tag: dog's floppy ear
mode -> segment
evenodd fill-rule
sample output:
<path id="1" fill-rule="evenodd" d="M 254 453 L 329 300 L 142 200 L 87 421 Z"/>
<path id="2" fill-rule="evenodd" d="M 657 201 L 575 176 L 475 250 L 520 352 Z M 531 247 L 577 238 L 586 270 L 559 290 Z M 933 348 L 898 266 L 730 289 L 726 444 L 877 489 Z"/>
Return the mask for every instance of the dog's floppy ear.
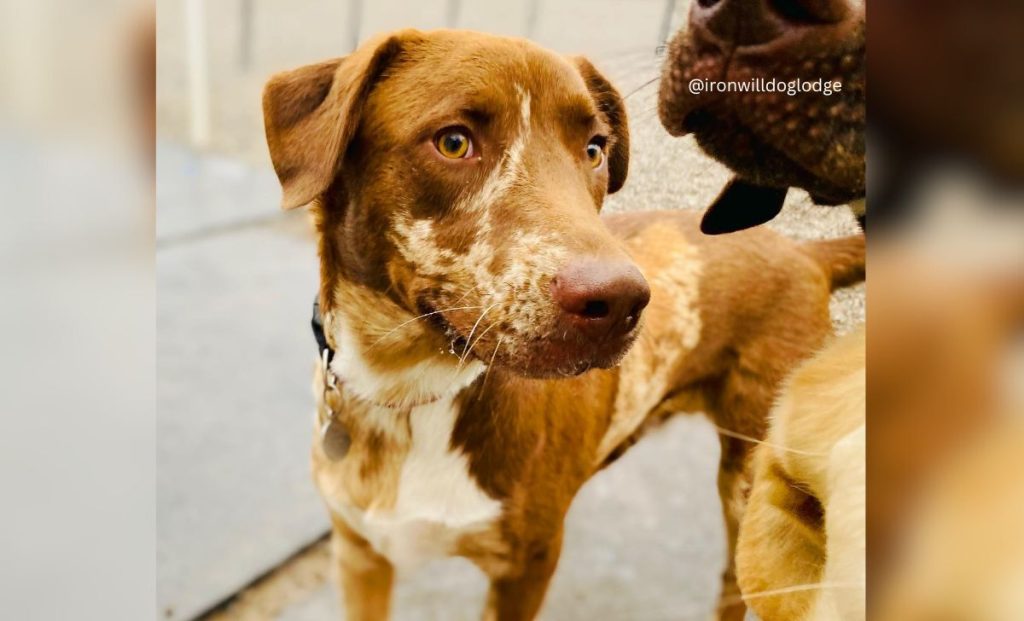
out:
<path id="1" fill-rule="evenodd" d="M 338 173 L 345 152 L 358 126 L 363 106 L 375 82 L 402 47 L 400 35 L 394 35 L 384 40 L 367 43 L 348 56 L 273 75 L 264 88 L 262 101 L 266 136 L 272 162 L 283 189 L 282 207 L 288 209 L 305 205 L 327 190 Z"/>
<path id="2" fill-rule="evenodd" d="M 747 181 L 738 177 L 733 177 L 710 206 L 705 210 L 700 227 L 704 234 L 715 235 L 735 232 L 763 224 L 771 220 L 781 212 L 788 189 L 762 186 Z"/>
<path id="3" fill-rule="evenodd" d="M 611 84 L 586 58 L 577 57 L 573 59 L 599 109 L 605 116 L 612 129 L 608 142 L 608 159 L 609 175 L 608 194 L 614 193 L 622 187 L 627 176 L 629 161 L 629 131 L 624 101 L 618 92 Z"/>

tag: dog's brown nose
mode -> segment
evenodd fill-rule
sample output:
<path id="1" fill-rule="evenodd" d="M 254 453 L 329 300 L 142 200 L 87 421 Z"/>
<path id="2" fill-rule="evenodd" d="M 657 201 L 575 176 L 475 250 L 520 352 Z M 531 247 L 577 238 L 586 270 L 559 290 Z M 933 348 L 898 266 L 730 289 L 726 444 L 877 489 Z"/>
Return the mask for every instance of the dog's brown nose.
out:
<path id="1" fill-rule="evenodd" d="M 604 260 L 594 258 L 573 261 L 559 271 L 550 284 L 554 300 L 559 306 L 579 328 L 595 336 L 604 336 L 627 332 L 636 326 L 642 311 L 650 300 L 650 290 L 647 282 L 636 266 L 629 262 Z"/>
<path id="2" fill-rule="evenodd" d="M 701 25 L 723 42 L 740 46 L 766 43 L 779 37 L 786 31 L 794 27 L 820 25 L 839 22 L 849 14 L 850 8 L 847 0 L 697 0 L 692 4 L 691 21 Z"/>

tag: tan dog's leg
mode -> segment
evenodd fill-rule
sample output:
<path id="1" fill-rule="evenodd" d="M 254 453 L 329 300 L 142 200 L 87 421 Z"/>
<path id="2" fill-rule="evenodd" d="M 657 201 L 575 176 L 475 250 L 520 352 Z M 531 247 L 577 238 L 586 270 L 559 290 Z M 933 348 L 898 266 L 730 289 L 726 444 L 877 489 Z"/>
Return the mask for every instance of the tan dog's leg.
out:
<path id="1" fill-rule="evenodd" d="M 530 547 L 523 572 L 514 577 L 504 577 L 492 579 L 483 620 L 487 621 L 528 621 L 534 619 L 542 603 L 559 558 L 562 540 L 562 535 L 560 531 L 553 539 Z"/>
<path id="2" fill-rule="evenodd" d="M 718 476 L 718 489 L 722 505 L 727 537 L 727 563 L 722 575 L 719 600 L 714 618 L 724 621 L 743 621 L 746 611 L 736 579 L 735 564 L 736 543 L 740 522 L 746 502 L 746 494 L 749 483 L 744 470 L 748 448 L 746 442 L 721 436 L 722 454 Z"/>
<path id="3" fill-rule="evenodd" d="M 822 571 L 821 560 L 824 556 L 824 543 L 821 530 L 822 508 L 816 499 L 802 491 L 784 476 L 784 470 L 769 447 L 763 447 L 756 454 L 754 481 L 738 545 L 736 558 L 743 593 L 752 597 L 751 606 L 761 618 L 767 621 L 801 619 L 807 614 L 814 599 L 813 591 L 800 591 L 772 596 L 762 596 L 767 592 L 820 582 Z"/>
<path id="4" fill-rule="evenodd" d="M 374 551 L 368 542 L 354 532 L 336 516 L 332 521 L 333 526 L 332 549 L 337 565 L 339 586 L 342 595 L 346 621 L 385 621 L 389 615 L 390 599 L 394 574 L 392 566 L 385 558 Z"/>

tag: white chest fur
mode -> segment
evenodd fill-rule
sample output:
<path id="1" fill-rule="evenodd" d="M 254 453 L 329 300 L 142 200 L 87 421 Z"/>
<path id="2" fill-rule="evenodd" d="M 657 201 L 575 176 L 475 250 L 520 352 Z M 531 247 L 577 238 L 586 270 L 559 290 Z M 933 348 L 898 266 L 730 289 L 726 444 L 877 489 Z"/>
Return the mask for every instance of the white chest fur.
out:
<path id="1" fill-rule="evenodd" d="M 408 435 L 404 459 L 400 460 L 396 494 L 393 502 L 361 508 L 340 497 L 328 498 L 332 508 L 377 550 L 399 568 L 410 568 L 432 558 L 452 555 L 461 537 L 488 530 L 501 512 L 501 503 L 487 495 L 479 486 L 470 472 L 467 456 L 458 449 L 451 449 L 451 438 L 458 413 L 453 400 L 446 398 L 433 403 L 413 408 L 409 416 Z"/>

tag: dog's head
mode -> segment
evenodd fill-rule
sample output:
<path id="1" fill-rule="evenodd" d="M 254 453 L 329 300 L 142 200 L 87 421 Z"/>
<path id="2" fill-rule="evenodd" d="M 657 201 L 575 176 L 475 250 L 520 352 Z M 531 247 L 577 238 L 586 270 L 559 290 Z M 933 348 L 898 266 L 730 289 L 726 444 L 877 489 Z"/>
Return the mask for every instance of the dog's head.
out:
<path id="1" fill-rule="evenodd" d="M 779 212 L 787 187 L 805 188 L 816 203 L 826 205 L 843 204 L 862 198 L 865 192 L 865 100 L 864 96 L 865 16 L 861 0 L 692 0 L 689 22 L 671 41 L 660 87 L 659 114 L 665 128 L 675 136 L 693 132 L 702 149 L 734 170 L 738 176 L 715 204 L 747 227 L 767 220 Z M 735 89 L 759 87 L 772 79 L 780 81 L 839 82 L 842 89 L 827 96 L 823 87 L 806 92 L 721 92 L 717 89 L 691 92 L 691 81 L 732 82 Z"/>
<path id="2" fill-rule="evenodd" d="M 345 346 L 361 350 L 377 366 L 440 355 L 492 363 L 531 377 L 566 375 L 615 364 L 633 340 L 650 291 L 642 275 L 597 215 L 605 196 L 623 186 L 628 166 L 628 130 L 619 93 L 585 60 L 563 58 L 524 41 L 456 31 L 403 31 L 366 44 L 350 56 L 274 76 L 265 88 L 263 103 L 268 144 L 288 209 L 312 202 L 320 231 L 322 301 L 326 319 L 345 323 Z"/>

